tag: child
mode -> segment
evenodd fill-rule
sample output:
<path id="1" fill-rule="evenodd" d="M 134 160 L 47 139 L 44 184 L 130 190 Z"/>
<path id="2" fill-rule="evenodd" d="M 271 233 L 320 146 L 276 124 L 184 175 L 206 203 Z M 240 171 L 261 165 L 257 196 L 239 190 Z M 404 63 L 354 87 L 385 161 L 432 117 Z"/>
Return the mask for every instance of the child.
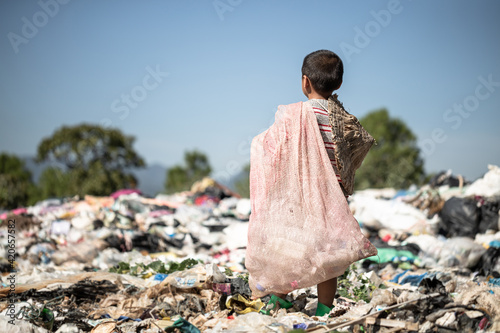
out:
<path id="1" fill-rule="evenodd" d="M 250 273 L 250 284 L 254 298 L 272 294 L 269 308 L 292 307 L 291 303 L 284 300 L 288 292 L 317 284 L 318 304 L 316 315 L 321 316 L 331 311 L 337 287 L 337 278 L 353 262 L 376 254 L 376 249 L 361 233 L 357 222 L 350 213 L 346 198 L 353 190 L 355 170 L 360 166 L 374 140 L 362 127 L 355 117 L 346 112 L 334 93 L 342 85 L 343 67 L 341 59 L 332 51 L 320 50 L 305 56 L 302 68 L 302 90 L 309 101 L 279 107 L 275 122 L 268 130 L 256 137 L 252 143 L 251 156 L 250 189 L 252 208 L 249 230 L 246 265 Z"/>

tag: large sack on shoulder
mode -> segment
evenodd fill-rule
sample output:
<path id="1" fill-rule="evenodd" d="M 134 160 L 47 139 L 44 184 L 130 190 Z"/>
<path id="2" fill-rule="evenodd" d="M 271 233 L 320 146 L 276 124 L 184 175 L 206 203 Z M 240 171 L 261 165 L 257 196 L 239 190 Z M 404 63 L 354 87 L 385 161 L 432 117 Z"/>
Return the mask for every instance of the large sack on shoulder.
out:
<path id="1" fill-rule="evenodd" d="M 350 264 L 356 261 L 377 254 L 376 248 L 362 235 L 359 225 L 351 213 L 344 195 L 332 168 L 312 109 L 302 102 L 279 107 L 275 122 L 268 130 L 254 138 L 251 149 L 250 193 L 252 206 L 250 218 L 248 245 L 245 264 L 250 273 L 250 286 L 254 296 L 260 297 L 270 293 L 287 293 L 295 289 L 307 287 L 341 275 Z"/>

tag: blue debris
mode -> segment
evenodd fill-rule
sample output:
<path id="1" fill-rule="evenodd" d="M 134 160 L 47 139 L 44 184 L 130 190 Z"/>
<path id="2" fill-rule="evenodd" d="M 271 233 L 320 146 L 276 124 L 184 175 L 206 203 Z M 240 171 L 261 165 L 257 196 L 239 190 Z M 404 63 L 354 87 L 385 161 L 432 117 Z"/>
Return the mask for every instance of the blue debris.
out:
<path id="1" fill-rule="evenodd" d="M 162 281 L 169 275 L 167 274 L 163 274 L 159 273 L 155 275 L 154 278 L 155 281 Z"/>
<path id="2" fill-rule="evenodd" d="M 490 242 L 489 245 L 491 247 L 500 248 L 500 241 L 498 240 L 494 240 Z"/>
<path id="3" fill-rule="evenodd" d="M 488 284 L 495 286 L 500 287 L 500 278 L 491 278 L 488 280 Z"/>

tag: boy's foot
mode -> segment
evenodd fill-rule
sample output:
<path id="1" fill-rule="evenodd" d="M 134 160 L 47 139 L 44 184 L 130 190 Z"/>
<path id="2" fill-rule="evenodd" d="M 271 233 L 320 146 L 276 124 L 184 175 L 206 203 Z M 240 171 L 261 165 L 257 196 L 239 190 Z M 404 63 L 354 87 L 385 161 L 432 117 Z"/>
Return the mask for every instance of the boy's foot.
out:
<path id="1" fill-rule="evenodd" d="M 326 314 L 330 313 L 333 308 L 333 305 L 331 308 L 319 302 L 318 301 L 318 305 L 316 311 L 315 316 L 321 317 L 325 315 Z"/>
<path id="2" fill-rule="evenodd" d="M 293 305 L 292 303 L 281 298 L 273 294 L 270 300 L 267 305 L 259 311 L 263 314 L 267 315 L 271 315 L 271 310 L 277 310 L 281 308 L 287 309 L 292 307 Z"/>

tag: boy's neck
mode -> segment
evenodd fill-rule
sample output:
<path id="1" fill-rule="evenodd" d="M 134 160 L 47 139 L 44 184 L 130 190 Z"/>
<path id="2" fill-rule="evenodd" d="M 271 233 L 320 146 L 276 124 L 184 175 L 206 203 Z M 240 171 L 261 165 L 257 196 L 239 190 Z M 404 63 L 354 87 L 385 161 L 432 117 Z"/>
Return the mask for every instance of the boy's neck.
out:
<path id="1" fill-rule="evenodd" d="M 328 97 L 330 96 L 323 96 L 318 93 L 314 91 L 313 91 L 307 96 L 309 100 L 314 99 L 319 99 L 328 100 Z"/>

